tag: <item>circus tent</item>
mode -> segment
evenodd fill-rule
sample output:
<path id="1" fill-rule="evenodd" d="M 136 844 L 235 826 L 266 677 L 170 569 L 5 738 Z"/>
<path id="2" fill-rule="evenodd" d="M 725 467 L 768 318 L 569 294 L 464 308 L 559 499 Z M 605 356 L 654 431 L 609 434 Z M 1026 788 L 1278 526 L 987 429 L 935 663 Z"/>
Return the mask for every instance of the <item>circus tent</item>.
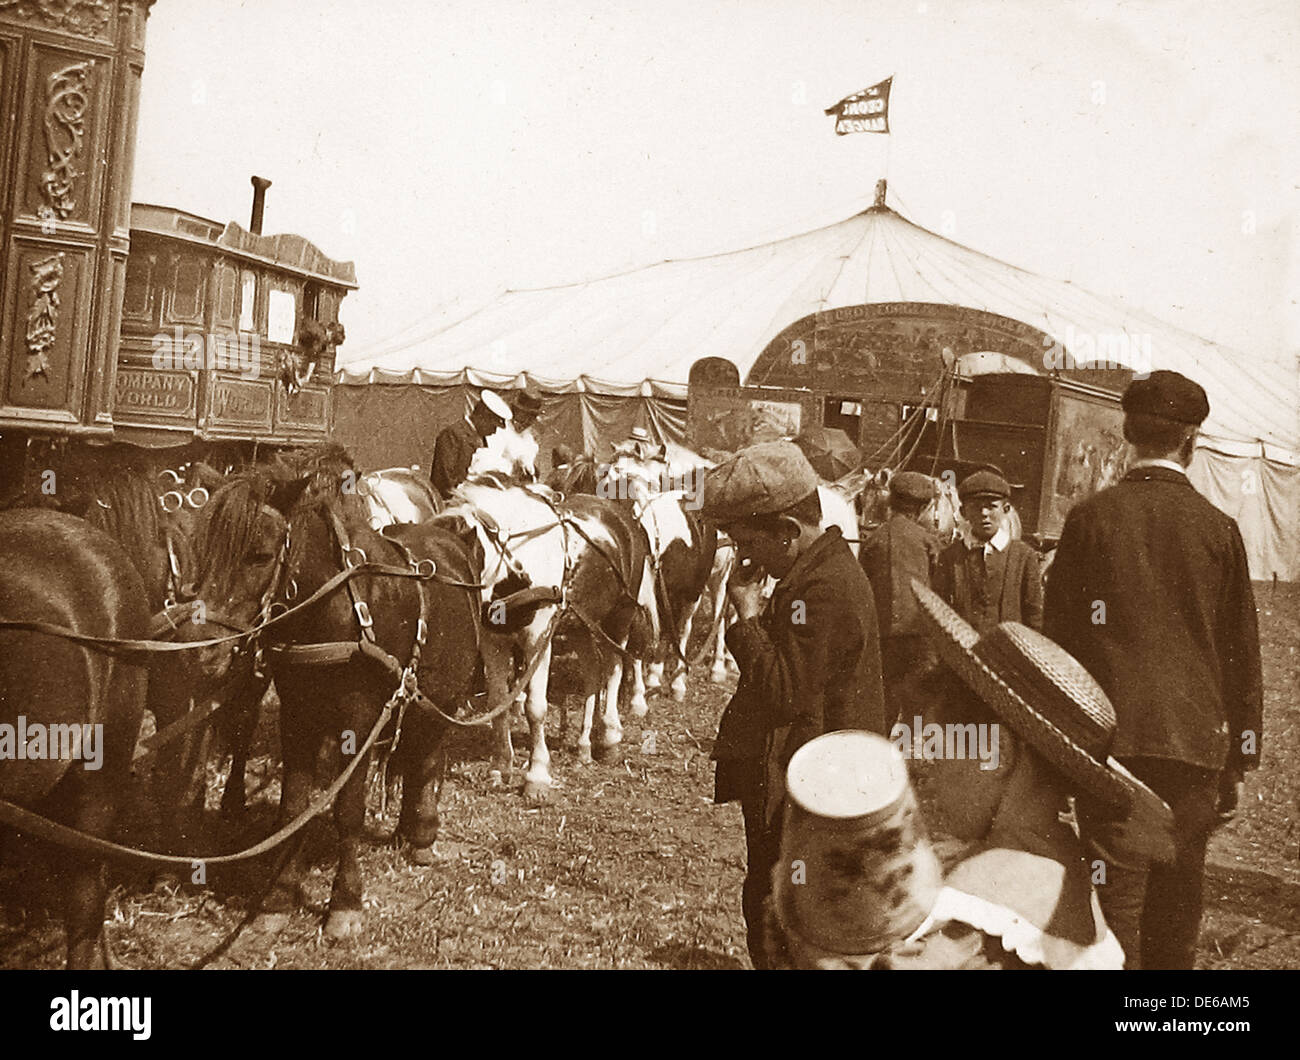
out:
<path id="1" fill-rule="evenodd" d="M 1140 371 L 1167 367 L 1202 383 L 1212 403 L 1191 475 L 1198 488 L 1241 523 L 1256 577 L 1300 578 L 1300 401 L 1295 364 L 1210 342 L 1134 308 L 1092 294 L 1076 285 L 1029 272 L 947 239 L 879 204 L 838 223 L 780 240 L 721 254 L 668 261 L 602 278 L 554 287 L 504 291 L 470 312 L 448 310 L 410 344 L 339 368 L 336 393 L 338 435 L 369 463 L 426 463 L 437 429 L 462 413 L 475 388 L 531 385 L 547 401 L 544 422 L 552 437 L 593 450 L 642 423 L 669 440 L 681 441 L 689 367 L 702 356 L 724 357 L 736 364 L 743 379 L 767 344 L 790 323 L 818 312 L 863 304 L 910 302 L 940 303 L 998 314 L 1037 328 L 1056 341 L 1054 368 L 1099 361 Z M 377 421 L 393 427 L 381 440 L 374 432 Z"/>

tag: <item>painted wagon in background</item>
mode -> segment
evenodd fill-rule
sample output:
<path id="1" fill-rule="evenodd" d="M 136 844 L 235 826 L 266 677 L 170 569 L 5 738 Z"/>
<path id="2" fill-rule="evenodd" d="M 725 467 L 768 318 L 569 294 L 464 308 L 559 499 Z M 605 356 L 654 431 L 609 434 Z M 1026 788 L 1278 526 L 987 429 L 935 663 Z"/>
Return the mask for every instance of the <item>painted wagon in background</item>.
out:
<path id="1" fill-rule="evenodd" d="M 960 477 L 985 464 L 998 465 L 1015 487 L 1014 498 L 1027 534 L 1042 546 L 1056 540 L 1070 505 L 1122 475 L 1127 455 L 1118 396 L 1132 375 L 1126 369 L 1053 367 L 1059 347 L 1045 332 L 1010 318 L 956 306 L 909 302 L 851 306 L 805 317 L 784 329 L 759 355 L 743 384 L 736 366 L 722 358 L 702 358 L 690 371 L 686 442 L 701 452 L 733 452 L 742 446 L 820 427 L 839 427 L 860 447 L 871 470 L 883 467 Z"/>

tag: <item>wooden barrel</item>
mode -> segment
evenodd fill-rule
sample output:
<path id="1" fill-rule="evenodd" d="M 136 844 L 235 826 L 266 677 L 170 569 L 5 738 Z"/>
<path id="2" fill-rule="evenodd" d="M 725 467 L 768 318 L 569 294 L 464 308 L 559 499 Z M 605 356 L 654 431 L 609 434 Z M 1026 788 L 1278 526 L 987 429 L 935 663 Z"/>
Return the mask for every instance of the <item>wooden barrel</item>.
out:
<path id="1" fill-rule="evenodd" d="M 942 872 L 920 816 L 902 755 L 883 737 L 863 731 L 839 731 L 816 738 L 795 752 L 788 766 L 781 859 L 776 874 L 778 908 L 784 928 L 815 947 L 841 954 L 864 954 L 879 951 L 911 934 L 931 911 L 941 885 Z"/>

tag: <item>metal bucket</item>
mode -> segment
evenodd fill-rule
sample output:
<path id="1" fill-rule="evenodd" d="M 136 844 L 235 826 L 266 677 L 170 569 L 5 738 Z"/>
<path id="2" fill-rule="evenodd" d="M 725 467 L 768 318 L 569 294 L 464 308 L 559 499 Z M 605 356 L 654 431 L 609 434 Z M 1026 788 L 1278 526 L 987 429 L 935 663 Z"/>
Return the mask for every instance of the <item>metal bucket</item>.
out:
<path id="1" fill-rule="evenodd" d="M 789 761 L 781 850 L 776 882 L 778 909 L 785 928 L 816 947 L 839 954 L 866 954 L 880 951 L 911 934 L 929 914 L 941 886 L 942 870 L 928 838 L 908 777 L 906 763 L 896 748 L 881 736 L 861 731 L 842 731 L 822 735 L 800 748 Z"/>

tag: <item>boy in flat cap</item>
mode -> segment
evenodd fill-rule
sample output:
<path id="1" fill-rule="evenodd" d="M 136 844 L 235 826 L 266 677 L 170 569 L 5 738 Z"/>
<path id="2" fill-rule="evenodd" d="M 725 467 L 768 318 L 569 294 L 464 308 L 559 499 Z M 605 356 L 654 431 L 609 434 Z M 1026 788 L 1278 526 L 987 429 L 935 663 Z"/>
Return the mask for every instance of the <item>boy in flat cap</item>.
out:
<path id="1" fill-rule="evenodd" d="M 938 540 L 930 526 L 937 485 L 931 477 L 911 471 L 894 474 L 889 484 L 889 517 L 862 543 L 860 558 L 873 590 L 879 627 L 887 715 L 885 724 L 891 728 L 901 713 L 905 682 L 927 667 L 928 649 L 911 583 L 915 579 L 928 587 L 941 550 Z"/>
<path id="2" fill-rule="evenodd" d="M 956 541 L 940 554 L 933 581 L 937 593 L 982 635 L 1002 621 L 1014 621 L 1042 630 L 1043 588 L 1037 551 L 1023 541 L 1012 539 L 1008 523 L 1010 486 L 999 472 L 980 469 L 957 485 L 963 516 L 969 525 L 969 538 Z"/>
<path id="3" fill-rule="evenodd" d="M 738 688 L 721 718 L 712 756 L 717 762 L 715 802 L 741 801 L 749 858 L 742 899 L 751 957 L 756 968 L 768 968 L 762 924 L 763 903 L 771 888 L 771 872 L 778 855 L 785 766 L 796 749 L 822 733 L 851 727 L 885 734 L 880 648 L 871 586 L 837 527 L 822 531 L 817 475 L 798 446 L 784 441 L 755 445 L 702 475 L 699 487 L 701 514 L 719 524 L 736 542 L 739 564 L 727 590 L 740 619 L 727 633 L 726 641 L 741 670 Z M 769 603 L 764 603 L 760 587 L 767 574 L 779 580 Z"/>
<path id="4" fill-rule="evenodd" d="M 1257 767 L 1262 723 L 1262 685 L 1256 611 L 1244 545 L 1236 522 L 1196 492 L 1187 478 L 1198 431 L 1210 408 L 1204 389 L 1179 373 L 1159 371 L 1131 383 L 1123 397 L 1125 435 L 1137 457 L 1122 481 L 1077 504 L 1068 515 L 1047 585 L 1046 632 L 1086 666 L 1113 702 L 1119 723 L 1113 754 L 1166 801 L 1174 812 L 1176 857 L 1170 865 L 1144 866 L 1109 857 L 1106 829 L 1080 822 L 1107 865 L 1107 883 L 1099 889 L 1102 905 L 1129 958 L 1129 968 L 1193 968 L 1202 907 L 1205 848 L 1218 814 L 1235 810 L 1244 771 Z"/>
<path id="5" fill-rule="evenodd" d="M 493 391 L 483 390 L 478 401 L 469 415 L 443 429 L 437 437 L 430 472 L 432 485 L 444 499 L 467 477 L 475 453 L 484 446 L 489 438 L 512 418 L 511 409 L 502 398 Z"/>

